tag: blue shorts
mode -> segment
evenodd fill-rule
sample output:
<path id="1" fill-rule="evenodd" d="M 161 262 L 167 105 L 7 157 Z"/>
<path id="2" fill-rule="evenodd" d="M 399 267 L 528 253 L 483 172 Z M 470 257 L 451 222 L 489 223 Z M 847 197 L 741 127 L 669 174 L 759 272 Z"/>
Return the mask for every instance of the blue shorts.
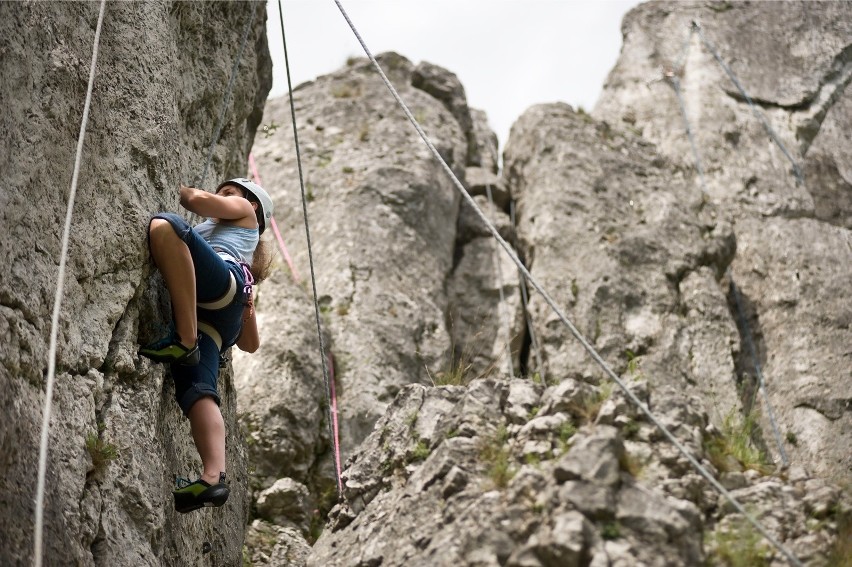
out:
<path id="1" fill-rule="evenodd" d="M 179 215 L 172 213 L 158 213 L 151 218 L 167 220 L 189 249 L 193 261 L 196 284 L 197 316 L 200 336 L 199 346 L 201 359 L 197 366 L 170 365 L 175 385 L 176 400 L 186 416 L 196 401 L 206 396 L 213 398 L 217 404 L 222 404 L 217 389 L 220 352 L 235 344 L 241 330 L 242 314 L 247 301 L 244 290 L 245 278 L 242 267 L 234 262 L 225 260 Z M 220 301 L 230 295 L 235 284 L 236 290 L 231 301 Z"/>

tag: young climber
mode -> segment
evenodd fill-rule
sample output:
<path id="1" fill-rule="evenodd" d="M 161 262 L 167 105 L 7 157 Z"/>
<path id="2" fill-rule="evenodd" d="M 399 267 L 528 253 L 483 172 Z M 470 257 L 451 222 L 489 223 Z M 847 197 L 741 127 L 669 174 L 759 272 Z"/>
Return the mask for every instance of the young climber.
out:
<path id="1" fill-rule="evenodd" d="M 222 506 L 228 498 L 229 490 L 225 483 L 225 430 L 217 388 L 220 354 L 233 345 L 247 352 L 255 352 L 260 343 L 252 298 L 252 284 L 265 278 L 269 265 L 269 253 L 259 239 L 272 215 L 273 205 L 269 195 L 258 185 L 242 177 L 221 183 L 215 194 L 180 185 L 180 203 L 184 208 L 208 219 L 193 228 L 176 213 L 159 213 L 151 219 L 148 232 L 149 249 L 169 291 L 174 319 L 170 333 L 162 339 L 140 349 L 139 354 L 156 361 L 170 364 L 178 404 L 190 421 L 191 432 L 203 465 L 203 475 L 194 482 L 186 481 L 173 492 L 177 512 L 185 513 L 206 506 Z"/>

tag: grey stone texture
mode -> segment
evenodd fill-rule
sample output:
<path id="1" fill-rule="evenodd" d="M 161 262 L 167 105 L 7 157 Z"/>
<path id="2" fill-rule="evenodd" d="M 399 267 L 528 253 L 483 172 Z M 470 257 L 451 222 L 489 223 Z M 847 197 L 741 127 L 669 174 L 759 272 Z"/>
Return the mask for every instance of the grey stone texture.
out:
<path id="1" fill-rule="evenodd" d="M 410 385 L 402 390 L 345 470 L 345 499 L 331 514 L 331 521 L 302 565 L 501 565 L 526 566 L 605 565 L 700 565 L 714 555 L 724 532 L 747 538 L 742 519 L 713 490 L 705 491 L 686 466 L 656 434 L 654 426 L 640 416 L 612 425 L 594 424 L 595 412 L 589 403 L 577 407 L 572 389 L 543 391 L 528 380 L 477 379 L 467 387 Z M 766 527 L 806 564 L 823 565 L 837 530 L 836 518 L 823 508 L 838 503 L 838 487 L 799 472 L 797 479 L 749 472 L 734 493 Z M 686 396 L 675 388 L 648 389 L 647 382 L 630 379 L 628 385 L 666 423 L 704 466 L 715 472 L 702 447 L 714 434 L 700 398 Z M 540 457 L 531 457 L 524 449 L 531 427 L 553 447 Z M 625 395 L 590 386 L 592 393 L 617 407 L 627 406 Z M 523 425 L 519 423 L 512 399 L 533 403 Z M 553 400 L 550 407 L 572 407 L 572 413 L 546 414 L 545 399 Z M 772 563 L 783 564 L 781 556 L 770 551 L 767 556 Z M 811 518 L 826 518 L 819 528 Z"/>
<path id="2" fill-rule="evenodd" d="M 614 386 L 538 294 L 531 290 L 528 329 L 516 269 L 468 202 L 462 198 L 364 58 L 294 89 L 302 168 L 298 169 L 288 97 L 264 101 L 272 79 L 261 4 L 205 187 L 244 172 L 251 147 L 299 278 L 280 260 L 255 297 L 263 344 L 257 355 L 236 354 L 221 379 L 232 495 L 225 509 L 177 516 L 171 506 L 172 473 L 197 473 L 199 464 L 167 372 L 134 354 L 168 322 L 168 296 L 147 255 L 144 232 L 150 214 L 179 208 L 176 187 L 200 173 L 250 3 L 109 3 L 77 202 L 60 329 L 48 475 L 46 556 L 49 564 L 375 566 L 382 565 L 539 566 L 696 565 L 721 561 L 726 541 L 752 541 L 752 530 L 635 404 L 635 398 L 786 547 L 807 565 L 826 565 L 850 501 L 849 321 L 850 241 L 850 12 L 849 3 L 648 2 L 624 18 L 624 49 L 591 116 L 560 102 L 531 107 L 514 124 L 500 165 L 497 140 L 484 113 L 468 106 L 461 80 L 447 69 L 385 52 L 379 61 L 451 169 L 553 299 L 624 383 L 629 394 Z M 0 193 L 0 249 L 10 269 L 0 272 L 0 532 L 0 565 L 31 563 L 34 486 L 48 338 L 62 225 L 97 10 L 95 3 L 0 3 L 4 188 Z M 762 399 L 754 402 L 755 432 L 736 433 L 756 397 L 749 344 L 737 314 L 731 282 L 739 291 L 791 466 L 781 469 Z M 689 25 L 696 19 L 801 167 L 806 181 L 798 184 L 787 161 Z M 344 470 L 342 500 L 338 501 L 322 360 L 337 389 Z M 299 182 L 303 177 L 325 354 L 320 351 Z M 698 176 L 671 78 L 678 80 L 705 174 Z M 719 448 L 736 436 L 745 448 L 769 454 L 761 463 Z M 783 555 L 767 547 L 769 564 L 783 565 Z"/>
<path id="3" fill-rule="evenodd" d="M 849 334 L 844 323 L 848 263 L 836 260 L 849 254 L 844 171 L 847 158 L 837 137 L 842 129 L 849 37 L 845 22 L 835 21 L 849 8 L 835 4 L 808 13 L 811 23 L 803 24 L 801 4 L 648 3 L 625 18 L 625 48 L 593 116 L 558 103 L 532 107 L 515 123 L 504 153 L 503 178 L 495 182 L 482 167 L 468 167 L 465 181 L 489 215 L 482 189 L 492 184 L 518 207 L 518 227 L 495 224 L 516 245 L 533 273 L 604 359 L 696 459 L 738 497 L 768 530 L 806 564 L 825 565 L 838 532 L 839 512 L 850 504 L 839 488 L 848 476 L 848 410 L 843 396 L 850 379 L 840 363 Z M 307 565 L 692 565 L 721 560 L 726 541 L 752 539 L 754 531 L 624 394 L 615 388 L 535 292 L 529 310 L 542 350 L 546 384 L 489 378 L 461 387 L 408 386 L 389 407 L 344 471 L 344 499 L 308 559 Z M 708 182 L 700 183 L 672 87 L 662 80 L 664 46 L 681 49 L 693 17 L 726 57 L 737 52 L 735 69 L 790 150 L 820 157 L 800 162 L 814 171 L 801 186 L 748 107 L 730 87 L 693 35 L 685 71 L 678 73 Z M 796 475 L 782 469 L 761 401 L 754 402 L 759 427 L 745 444 L 770 455 L 762 465 L 715 451 L 720 441 L 740 434 L 730 427 L 753 409 L 754 387 L 749 347 L 734 304 L 732 280 L 741 294 Z M 456 237 L 466 255 L 485 232 L 463 202 Z M 807 281 L 821 293 L 789 288 L 805 270 L 787 265 L 816 265 Z M 798 61 L 768 64 L 771 49 L 790 50 L 793 43 Z M 770 29 L 758 43 L 743 40 L 756 20 Z M 462 282 L 477 281 L 460 256 L 455 274 Z M 803 29 L 816 45 L 813 54 L 801 57 Z M 773 565 L 785 562 L 780 552 L 761 544 Z M 481 300 L 461 292 L 468 315 Z M 804 359 L 811 382 L 793 376 Z M 803 60 L 813 61 L 814 76 L 800 72 Z M 825 122 L 825 141 L 810 127 Z M 752 65 L 742 69 L 743 53 L 753 54 Z M 442 424 L 440 430 L 420 427 L 422 422 Z M 834 501 L 834 514 L 819 511 Z M 724 28 L 724 41 L 710 31 Z M 812 390 L 819 380 L 824 396 Z M 713 127 L 720 141 L 709 142 Z M 822 499 L 813 505 L 806 493 Z"/>
<path id="4" fill-rule="evenodd" d="M 852 251 L 849 216 L 852 193 L 848 136 L 852 108 L 848 85 L 852 77 L 852 5 L 843 2 L 813 3 L 804 2 L 764 3 L 649 2 L 630 12 L 622 24 L 625 45 L 593 114 L 616 128 L 635 132 L 656 145 L 658 151 L 683 169 L 688 183 L 701 188 L 675 91 L 664 75 L 668 70 L 678 78 L 688 118 L 703 167 L 707 197 L 732 226 L 738 245 L 729 272 L 742 295 L 747 319 L 782 437 L 789 434 L 799 441 L 786 447 L 792 461 L 809 464 L 816 472 L 848 482 L 852 475 L 852 415 L 849 395 L 852 379 L 848 363 L 852 312 L 847 298 L 852 272 Z M 691 21 L 700 22 L 704 36 L 726 62 L 804 174 L 804 183 L 798 183 L 791 165 L 697 34 L 689 34 Z M 756 374 L 745 339 L 735 363 L 741 380 L 751 389 Z M 772 435 L 766 408 L 760 400 L 756 405 L 764 433 Z M 777 460 L 780 456 L 775 441 L 767 438 L 767 448 Z"/>
<path id="5" fill-rule="evenodd" d="M 222 373 L 219 384 L 226 427 L 231 497 L 223 510 L 180 516 L 173 509 L 174 474 L 198 475 L 200 464 L 186 422 L 173 398 L 174 389 L 165 367 L 135 356 L 138 345 L 159 337 L 169 317 L 167 294 L 148 257 L 145 232 L 150 215 L 161 210 L 179 211 L 177 188 L 200 173 L 224 96 L 242 31 L 253 5 L 246 3 L 108 2 L 72 223 L 60 322 L 50 431 L 44 516 L 44 565 L 239 565 L 249 507 L 247 454 L 236 423 L 236 395 L 230 370 Z M 0 479 L 0 565 L 30 565 L 33 555 L 36 480 L 50 329 L 65 214 L 85 96 L 99 3 L 39 2 L 0 3 L 0 81 L 3 186 L 0 190 L 0 255 L 7 267 L 0 275 Z M 212 188 L 219 178 L 241 174 L 271 83 L 271 64 L 264 35 L 265 7 L 260 4 L 257 11 L 205 187 Z"/>
<path id="6" fill-rule="evenodd" d="M 400 388 L 411 383 L 430 383 L 451 370 L 461 355 L 479 358 L 478 372 L 493 366 L 491 359 L 509 335 L 509 321 L 516 316 L 516 303 L 503 306 L 504 331 L 494 331 L 498 301 L 493 243 L 477 238 L 475 247 L 457 239 L 459 213 L 461 197 L 397 105 L 368 60 L 355 59 L 346 68 L 295 88 L 294 96 L 317 289 L 323 323 L 335 361 L 335 379 L 340 400 L 341 444 L 344 460 L 366 436 Z M 379 61 L 450 167 L 464 180 L 467 167 L 490 168 L 494 177 L 495 140 L 482 115 L 470 114 L 460 81 L 450 72 L 430 64 L 416 65 L 396 53 L 380 54 Z M 269 101 L 254 151 L 262 178 L 278 205 L 280 227 L 303 282 L 309 277 L 309 264 L 289 101 L 286 97 Z M 486 337 L 470 355 L 468 321 L 478 316 Z M 292 294 L 290 287 L 273 285 L 263 293 L 275 296 Z M 511 272 L 503 276 L 507 293 L 516 295 L 516 280 Z M 292 443 L 308 445 L 298 429 L 291 432 Z M 304 323 L 296 331 L 309 336 L 316 324 Z M 288 398 L 287 387 L 270 396 Z M 247 372 L 251 380 L 263 380 L 261 373 Z M 453 316 L 447 311 L 450 300 L 457 306 Z M 264 414 L 270 410 L 253 407 L 247 411 Z M 307 418 L 301 427 L 311 426 L 316 418 Z M 318 346 L 315 353 L 305 352 L 305 356 L 320 358 Z M 280 309 L 275 300 L 267 305 Z M 460 322 L 455 332 L 452 319 Z"/>

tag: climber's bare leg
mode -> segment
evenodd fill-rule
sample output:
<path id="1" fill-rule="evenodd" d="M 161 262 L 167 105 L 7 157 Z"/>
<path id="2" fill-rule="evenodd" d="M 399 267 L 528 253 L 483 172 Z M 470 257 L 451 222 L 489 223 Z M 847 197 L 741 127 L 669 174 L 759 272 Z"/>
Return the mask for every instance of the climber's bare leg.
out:
<path id="1" fill-rule="evenodd" d="M 226 432 L 223 418 L 219 407 L 211 397 L 204 397 L 197 401 L 191 408 L 189 414 L 192 435 L 203 464 L 203 473 L 201 478 L 210 484 L 215 484 L 219 482 L 219 472 L 226 472 L 225 447 Z"/>
<path id="2" fill-rule="evenodd" d="M 170 294 L 177 332 L 183 345 L 188 348 L 195 346 L 197 338 L 196 299 L 196 285 L 193 261 L 187 245 L 182 241 L 168 221 L 156 218 L 151 221 L 149 229 L 150 249 L 155 262 L 163 277 Z"/>

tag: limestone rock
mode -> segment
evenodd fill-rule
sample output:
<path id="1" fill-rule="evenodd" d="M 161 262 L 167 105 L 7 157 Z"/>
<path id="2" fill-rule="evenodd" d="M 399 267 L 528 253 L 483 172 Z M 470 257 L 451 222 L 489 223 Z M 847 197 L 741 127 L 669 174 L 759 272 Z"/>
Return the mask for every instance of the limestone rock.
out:
<path id="1" fill-rule="evenodd" d="M 654 381 L 680 385 L 690 378 L 687 349 L 683 348 L 685 326 L 680 315 L 684 308 L 676 285 L 697 271 L 718 279 L 730 261 L 735 245 L 730 225 L 719 219 L 714 207 L 703 202 L 701 195 L 656 155 L 653 146 L 631 134 L 618 132 L 562 104 L 534 106 L 514 125 L 506 153 L 506 174 L 512 193 L 519 200 L 518 232 L 531 258 L 531 272 L 580 331 L 618 373 L 652 376 Z M 530 298 L 530 312 L 546 363 L 548 380 L 555 384 L 567 379 L 597 383 L 600 372 L 581 346 L 536 293 Z M 708 366 L 734 367 L 730 350 L 708 351 Z M 724 295 L 717 293 L 714 298 L 728 330 L 731 326 Z M 708 323 L 697 322 L 699 329 Z"/>
<path id="2" fill-rule="evenodd" d="M 517 370 L 524 329 L 517 268 L 468 203 L 463 201 L 459 218 L 457 249 L 457 259 L 448 286 L 450 323 L 456 369 L 462 371 L 471 378 L 485 376 L 492 373 L 514 374 Z M 512 241 L 513 231 L 507 215 L 490 206 L 484 197 L 478 196 L 474 199 L 504 237 Z"/>
<path id="3" fill-rule="evenodd" d="M 335 356 L 337 392 L 340 397 L 342 447 L 345 459 L 364 438 L 401 387 L 414 382 L 425 383 L 448 362 L 449 345 L 444 318 L 447 300 L 443 282 L 451 268 L 460 195 L 434 160 L 368 61 L 358 61 L 349 67 L 302 86 L 294 92 L 305 179 L 318 290 L 331 350 Z M 263 180 L 280 209 L 281 229 L 299 272 L 306 278 L 309 272 L 296 164 L 288 99 L 270 100 L 266 110 L 267 134 L 258 138 L 254 151 Z M 379 60 L 450 166 L 463 173 L 467 152 L 466 132 L 445 105 L 447 98 L 437 99 L 425 91 L 411 86 L 415 66 L 397 54 L 383 54 Z"/>
<path id="4" fill-rule="evenodd" d="M 308 560 L 308 565 L 347 565 L 365 561 L 417 565 L 441 564 L 584 565 L 601 552 L 602 541 L 615 537 L 646 558 L 658 556 L 660 564 L 691 564 L 702 559 L 700 518 L 693 505 L 641 485 L 623 471 L 624 451 L 619 428 L 602 426 L 581 428 L 569 449 L 556 459 L 552 453 L 533 464 L 525 464 L 520 449 L 522 431 L 505 426 L 509 419 L 508 403 L 485 403 L 487 391 L 513 390 L 518 381 L 476 380 L 467 390 L 452 389 L 454 403 L 447 404 L 449 389 L 412 386 L 404 390 L 350 464 L 347 474 L 347 485 L 363 486 L 363 479 L 382 477 L 382 482 L 366 493 L 360 488 L 347 490 L 345 503 L 347 519 L 323 533 Z M 415 458 L 403 457 L 418 438 L 409 422 L 443 421 L 443 437 L 432 436 L 428 444 L 429 452 Z M 679 545 L 673 547 L 663 536 L 646 543 L 646 533 L 676 536 Z M 472 423 L 465 410 L 474 410 L 478 417 L 476 429 L 462 429 L 463 422 Z M 548 441 L 559 439 L 558 428 L 540 431 Z M 652 498 L 653 506 L 649 508 L 638 495 Z M 567 480 L 563 472 L 574 469 L 573 480 Z M 677 403 L 662 411 L 680 411 Z M 368 533 L 368 546 L 358 543 Z M 443 404 L 427 403 L 436 396 Z M 472 437 L 462 437 L 464 431 L 473 431 Z M 528 426 L 534 422 L 548 418 L 533 417 Z M 415 420 L 409 413 L 419 407 Z M 525 389 L 526 398 L 536 389 Z"/>
<path id="5" fill-rule="evenodd" d="M 438 382 L 468 361 L 472 363 L 471 377 L 496 368 L 508 373 L 517 363 L 523 337 L 516 272 L 506 257 L 484 238 L 469 242 L 480 233 L 459 210 L 460 195 L 403 115 L 368 61 L 355 59 L 350 66 L 299 87 L 294 94 L 296 107 L 322 322 L 335 363 L 335 380 L 341 411 L 341 445 L 344 459 L 365 439 L 390 400 L 407 384 Z M 496 140 L 483 113 L 470 113 L 458 78 L 450 72 L 425 62 L 416 66 L 400 55 L 386 52 L 377 58 L 445 159 L 464 183 L 466 170 L 486 173 L 496 180 Z M 268 102 L 264 132 L 253 149 L 264 181 L 280 210 L 301 209 L 288 100 L 284 98 Z M 303 397 L 287 401 L 288 387 L 279 388 L 282 406 L 292 409 L 293 430 L 276 429 L 267 436 L 279 447 L 263 448 L 265 464 L 278 458 L 289 470 L 263 465 L 269 483 L 283 474 L 302 480 L 310 469 L 320 436 L 316 418 L 296 411 L 299 406 L 315 413 L 317 406 Z M 308 259 L 301 212 L 281 213 L 281 228 L 300 275 L 308 277 Z M 312 325 L 278 317 L 269 324 L 293 330 L 285 343 L 301 345 L 291 351 L 300 360 L 313 355 L 302 348 Z M 262 420 L 272 419 L 274 406 L 253 395 L 245 410 L 258 439 L 264 438 Z M 266 304 L 273 310 L 305 308 L 290 301 L 294 289 L 280 279 L 265 294 L 277 298 Z M 271 367 L 260 372 L 241 372 L 254 382 L 253 392 L 267 391 L 277 375 Z M 512 234 L 506 213 L 488 211 L 508 239 Z M 307 393 L 315 368 L 296 380 Z M 474 345 L 472 327 L 483 330 L 483 339 Z M 328 472 L 327 455 L 316 464 Z M 297 460 L 287 446 L 301 447 Z M 271 311 L 262 306 L 258 310 L 265 319 Z M 501 306 L 498 291 L 502 290 L 506 299 Z"/>
<path id="6" fill-rule="evenodd" d="M 848 301 L 843 302 L 850 279 L 850 163 L 846 140 L 852 115 L 850 48 L 852 44 L 852 7 L 847 3 L 771 5 L 763 3 L 649 2 L 632 10 L 623 23 L 625 43 L 620 60 L 610 74 L 593 115 L 619 128 L 638 132 L 668 158 L 689 172 L 695 171 L 694 158 L 671 79 L 677 79 L 703 170 L 707 195 L 737 234 L 737 251 L 729 272 L 740 293 L 754 347 L 749 347 L 744 326 L 739 325 L 741 346 L 733 346 L 736 378 L 754 391 L 756 375 L 752 350 L 763 368 L 766 388 L 779 423 L 779 436 L 798 440 L 784 446 L 792 462 L 813 463 L 818 473 L 850 478 L 850 411 L 827 409 L 848 406 L 848 392 L 852 379 L 845 362 L 850 341 Z M 723 342 L 705 340 L 729 324 L 714 316 L 702 330 L 689 331 L 704 352 L 693 350 L 695 367 L 716 368 L 710 378 L 713 398 L 724 402 L 723 386 L 730 375 L 730 364 L 706 365 L 707 346 L 718 353 L 725 349 Z M 805 177 L 803 183 L 797 180 L 793 167 L 706 46 L 690 28 L 692 20 L 700 22 L 703 34 L 726 62 Z M 761 426 L 766 435 L 773 435 L 767 409 L 760 401 Z M 778 462 L 782 459 L 775 438 L 767 439 L 767 447 Z M 702 178 L 691 172 L 689 182 L 701 186 Z M 760 20 L 760 34 L 748 32 Z M 735 314 L 733 294 L 726 291 Z"/>
<path id="7" fill-rule="evenodd" d="M 197 564 L 210 558 L 219 565 L 239 563 L 248 510 L 246 453 L 236 423 L 236 397 L 230 371 L 221 372 L 219 386 L 226 425 L 230 500 L 217 516 L 201 511 L 185 516 L 174 513 L 171 493 L 175 474 L 198 475 L 200 468 L 187 423 L 174 400 L 173 384 L 164 367 L 136 357 L 139 344 L 158 338 L 169 317 L 165 291 L 149 260 L 144 233 L 151 214 L 161 210 L 179 211 L 177 188 L 201 172 L 244 27 L 254 6 L 257 10 L 223 129 L 203 188 L 212 188 L 218 179 L 241 174 L 271 83 L 271 65 L 263 31 L 265 15 L 263 4 L 156 3 L 107 3 L 72 223 L 58 338 L 44 512 L 44 561 L 46 565 L 128 565 Z M 63 226 L 90 65 L 99 3 L 0 3 L 0 58 L 4 186 L 0 194 L 0 253 L 9 268 L 0 275 L 0 406 L 3 417 L 0 427 L 0 565 L 26 565 L 32 562 L 36 475 L 52 308 L 56 287 Z"/>
<path id="8" fill-rule="evenodd" d="M 269 488 L 261 492 L 257 499 L 257 508 L 258 514 L 261 518 L 279 526 L 290 526 L 300 529 L 302 533 L 307 533 L 309 529 L 309 521 L 311 514 L 311 509 L 307 487 L 289 478 L 282 478 L 277 481 Z"/>
<path id="9" fill-rule="evenodd" d="M 284 565 L 291 567 L 304 567 L 311 549 L 297 529 L 283 527 L 265 522 L 261 520 L 254 520 L 247 530 L 243 558 L 243 565 L 248 560 L 251 565 L 259 567 L 274 567 Z"/>

